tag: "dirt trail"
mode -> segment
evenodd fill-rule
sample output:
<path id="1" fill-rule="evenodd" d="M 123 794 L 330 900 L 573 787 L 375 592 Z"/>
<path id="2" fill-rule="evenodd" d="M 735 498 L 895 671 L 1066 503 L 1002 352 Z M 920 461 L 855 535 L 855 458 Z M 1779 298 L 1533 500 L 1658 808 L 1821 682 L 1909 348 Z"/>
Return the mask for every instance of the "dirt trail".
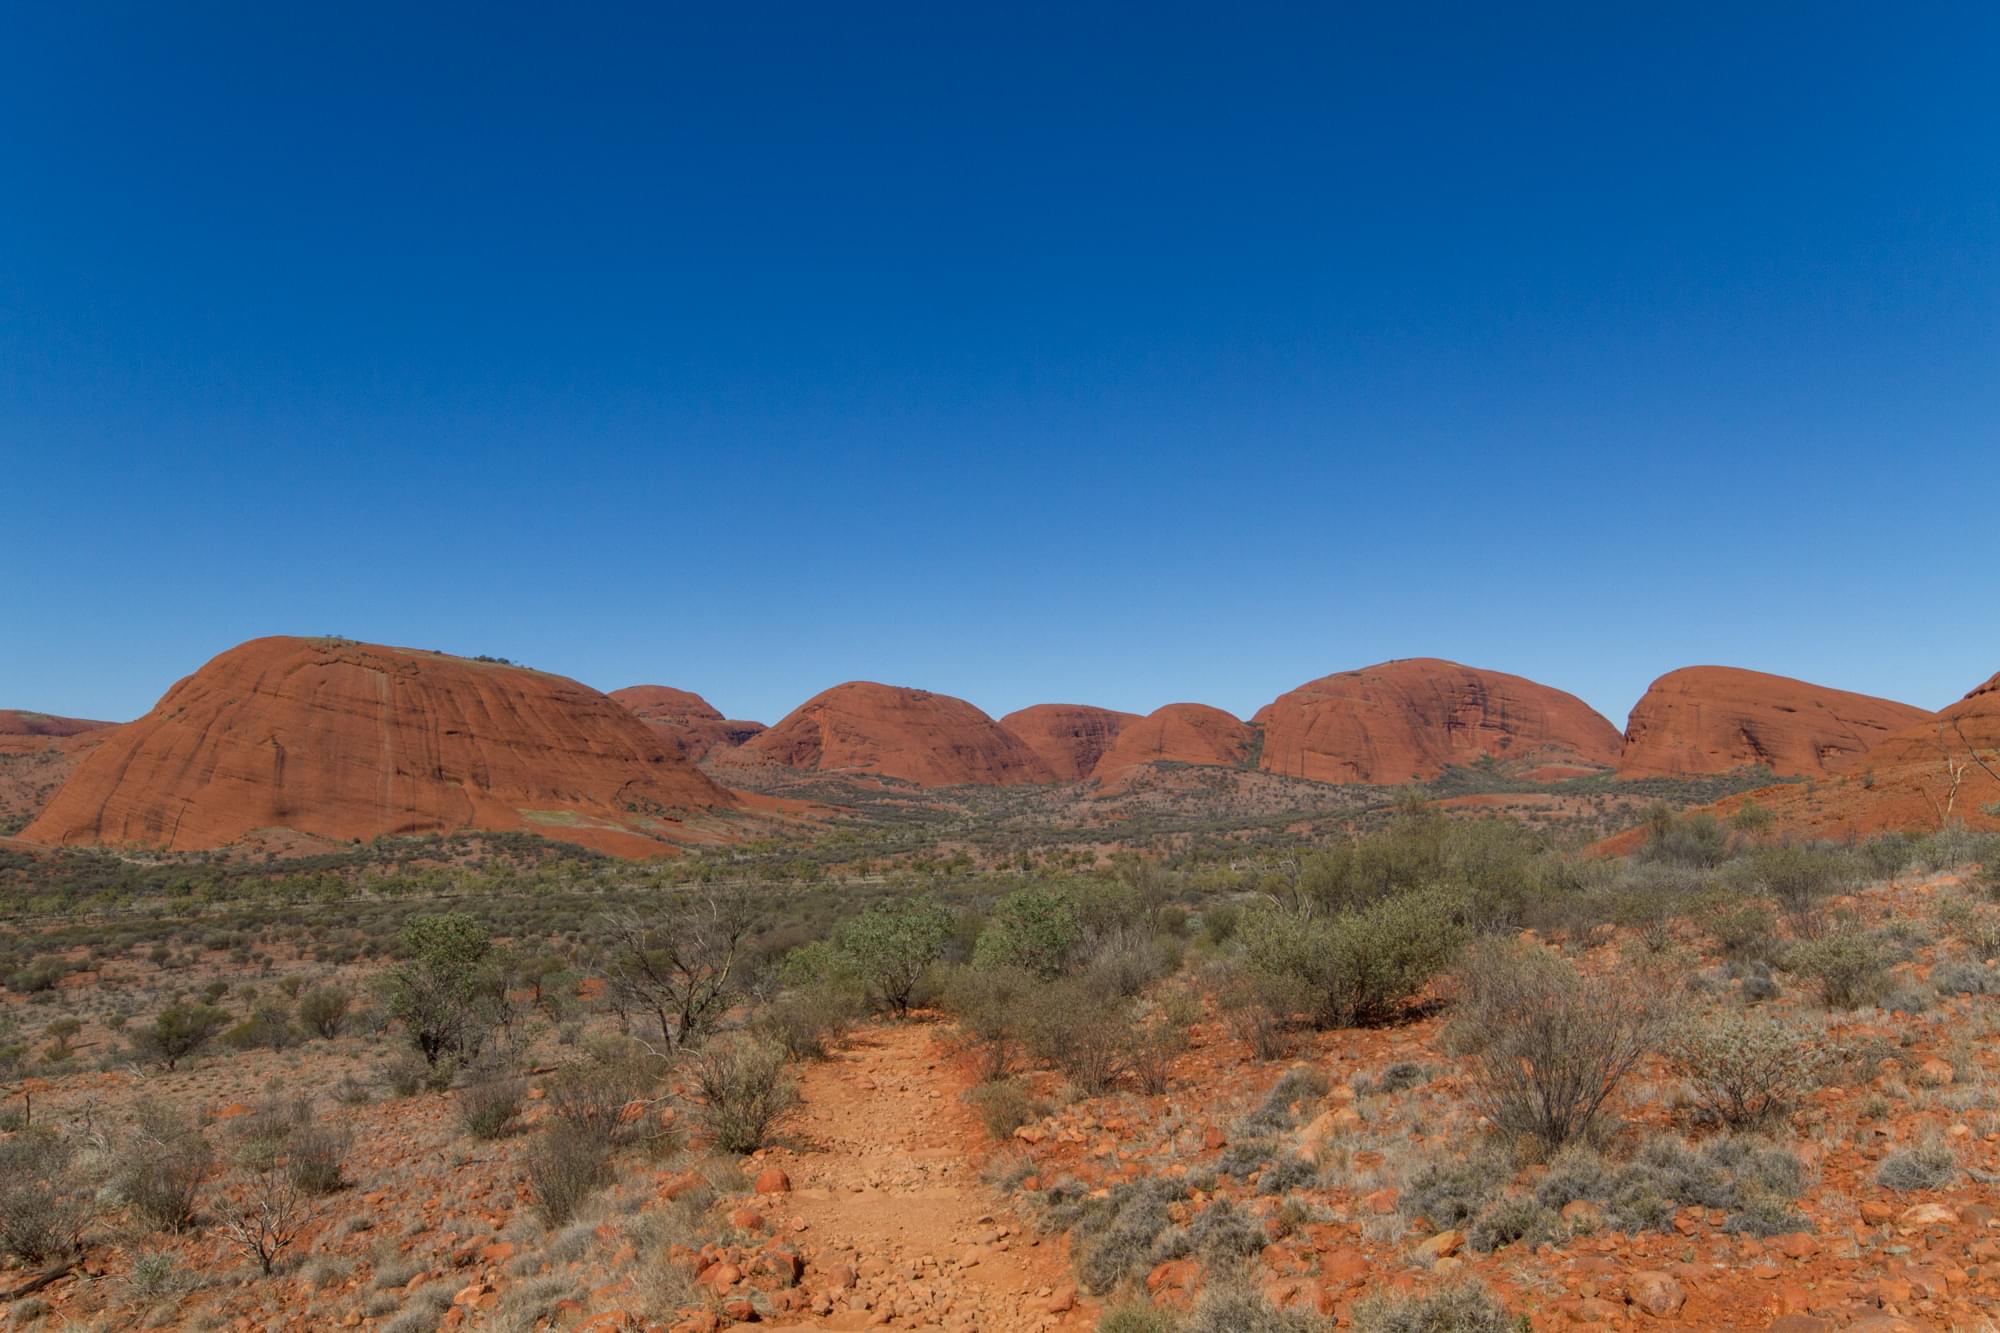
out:
<path id="1" fill-rule="evenodd" d="M 966 1078 L 946 1056 L 937 1024 L 913 1021 L 865 1026 L 832 1059 L 812 1065 L 802 1074 L 803 1109 L 786 1146 L 767 1155 L 792 1178 L 787 1210 L 808 1225 L 800 1239 L 815 1252 L 814 1266 L 820 1278 L 843 1266 L 854 1271 L 855 1285 L 827 1311 L 773 1328 L 845 1330 L 878 1327 L 1011 1333 L 1015 1331 L 1093 1328 L 1095 1311 L 1069 1305 L 1074 1290 L 1061 1241 L 1037 1236 L 978 1175 L 985 1135 L 959 1097 Z"/>

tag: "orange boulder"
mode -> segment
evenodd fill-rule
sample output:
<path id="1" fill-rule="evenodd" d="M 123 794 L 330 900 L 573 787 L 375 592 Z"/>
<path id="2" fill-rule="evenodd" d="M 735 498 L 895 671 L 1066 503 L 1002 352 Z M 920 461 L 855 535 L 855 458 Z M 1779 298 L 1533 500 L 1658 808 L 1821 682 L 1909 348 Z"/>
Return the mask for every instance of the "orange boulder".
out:
<path id="1" fill-rule="evenodd" d="M 141 844 L 177 850 L 221 847 L 257 830 L 280 828 L 334 840 L 472 829 L 533 831 L 630 855 L 666 851 L 677 815 L 735 803 L 735 798 L 666 746 L 644 724 L 602 694 L 563 677 L 516 666 L 335 639 L 272 637 L 239 644 L 175 685 L 145 717 L 114 730 L 83 760 L 21 836 L 45 843 Z"/>
<path id="2" fill-rule="evenodd" d="M 1142 719 L 1136 714 L 1083 705 L 1043 704 L 1019 710 L 1002 717 L 999 725 L 1025 742 L 1060 780 L 1080 780 L 1088 776 L 1127 726 Z"/>
<path id="3" fill-rule="evenodd" d="M 965 700 L 927 691 L 867 682 L 849 682 L 821 692 L 741 747 L 740 755 L 798 770 L 892 778 L 927 787 L 1037 783 L 1053 780 L 1051 768 L 1021 739 Z"/>
<path id="4" fill-rule="evenodd" d="M 1766 765 L 1778 776 L 1819 776 L 1850 766 L 1897 732 L 1931 717 L 1925 709 L 1760 672 L 1704 665 L 1671 672 L 1655 681 L 1631 711 L 1618 773 L 1627 778 L 1723 773 L 1750 765 Z"/>
<path id="5" fill-rule="evenodd" d="M 1526 768 L 1597 771 L 1616 763 L 1621 742 L 1615 727 L 1576 696 L 1519 677 L 1441 660 L 1418 658 L 1393 661 L 1308 682 L 1266 705 L 1252 719 L 1265 733 L 1259 765 L 1266 771 L 1325 782 L 1396 783 L 1437 776 L 1446 766 L 1470 763 L 1487 756 Z"/>

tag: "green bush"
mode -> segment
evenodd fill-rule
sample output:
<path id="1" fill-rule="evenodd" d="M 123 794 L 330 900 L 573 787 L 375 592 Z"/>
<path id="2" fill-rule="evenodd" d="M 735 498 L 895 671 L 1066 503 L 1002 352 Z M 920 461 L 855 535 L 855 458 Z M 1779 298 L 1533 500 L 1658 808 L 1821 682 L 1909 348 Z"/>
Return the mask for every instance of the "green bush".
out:
<path id="1" fill-rule="evenodd" d="M 198 1125 L 186 1115 L 164 1103 L 142 1102 L 136 1110 L 134 1133 L 124 1142 L 118 1176 L 123 1195 L 142 1219 L 158 1229 L 185 1232 L 195 1224 L 197 1192 L 215 1168 L 215 1155 Z"/>
<path id="2" fill-rule="evenodd" d="M 583 1201 L 611 1180 L 609 1144 L 602 1138 L 576 1126 L 555 1121 L 536 1136 L 527 1156 L 527 1174 L 535 1213 L 545 1226 L 552 1229 L 569 1221 Z"/>
<path id="3" fill-rule="evenodd" d="M 461 1127 L 474 1138 L 484 1140 L 500 1139 L 511 1132 L 525 1096 L 525 1085 L 520 1078 L 508 1075 L 478 1078 L 457 1091 L 457 1115 Z"/>
<path id="4" fill-rule="evenodd" d="M 190 1006 L 175 1004 L 160 1012 L 150 1026 L 136 1030 L 131 1040 L 134 1053 L 171 1071 L 177 1067 L 179 1061 L 198 1052 L 229 1024 L 229 1014 L 222 1009 L 204 1004 Z"/>
<path id="5" fill-rule="evenodd" d="M 332 1039 L 339 1036 L 346 1022 L 351 1003 L 351 995 L 339 986 L 329 984 L 312 987 L 301 995 L 298 1001 L 299 1022 L 310 1033 L 323 1039 Z"/>
<path id="6" fill-rule="evenodd" d="M 1076 902 L 1069 894 L 1047 886 L 1031 886 L 1017 890 L 999 901 L 981 931 L 974 946 L 973 961 L 977 967 L 1015 967 L 1044 980 L 1053 980 L 1071 968 L 1083 939 L 1083 928 Z"/>
<path id="7" fill-rule="evenodd" d="M 1756 882 L 1774 899 L 1794 924 L 1810 930 L 1828 898 L 1848 888 L 1857 876 L 1853 860 L 1844 854 L 1825 848 L 1801 845 L 1762 848 L 1750 857 L 1751 872 Z"/>
<path id="8" fill-rule="evenodd" d="M 840 929 L 838 946 L 853 960 L 857 972 L 870 991 L 895 1014 L 905 1015 L 926 972 L 941 958 L 951 930 L 951 915 L 936 899 L 928 896 L 908 899 L 878 901 Z"/>
<path id="9" fill-rule="evenodd" d="M 978 1045 L 982 1078 L 993 1079 L 1005 1076 L 1017 1047 L 1025 1038 L 1031 999 L 1043 985 L 1032 973 L 1011 966 L 963 967 L 953 971 L 945 989 L 945 1004 L 963 1032 Z"/>
<path id="10" fill-rule="evenodd" d="M 1040 1117 L 1046 1110 L 1019 1081 L 1011 1078 L 983 1082 L 966 1091 L 963 1098 L 974 1110 L 991 1137 L 997 1140 L 1007 1140 L 1016 1129 Z"/>
<path id="11" fill-rule="evenodd" d="M 1857 926 L 1849 924 L 1819 937 L 1798 942 L 1785 953 L 1784 968 L 1814 984 L 1826 1004 L 1835 1008 L 1850 1009 L 1874 1002 L 1886 992 L 1890 962 L 1880 941 Z"/>
<path id="12" fill-rule="evenodd" d="M 412 1044 L 431 1067 L 452 1061 L 464 1062 L 477 1054 L 485 1040 L 501 978 L 488 929 L 470 914 L 455 912 L 417 918 L 404 929 L 400 943 L 407 958 L 392 969 L 386 978 L 386 998 L 391 1015 L 403 1023 Z"/>
<path id="13" fill-rule="evenodd" d="M 1458 899 L 1442 891 L 1416 891 L 1391 897 L 1362 910 L 1322 918 L 1266 906 L 1248 913 L 1241 932 L 1247 959 L 1256 971 L 1290 980 L 1310 1002 L 1309 1018 L 1321 1028 L 1367 1025 L 1386 1021 L 1449 963 L 1466 938 Z"/>

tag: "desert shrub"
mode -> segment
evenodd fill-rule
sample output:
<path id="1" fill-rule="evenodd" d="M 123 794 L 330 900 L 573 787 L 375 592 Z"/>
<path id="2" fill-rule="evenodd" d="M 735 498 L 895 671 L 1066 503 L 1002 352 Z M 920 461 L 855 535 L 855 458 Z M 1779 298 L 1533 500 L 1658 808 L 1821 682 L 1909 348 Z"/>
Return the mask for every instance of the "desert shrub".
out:
<path id="1" fill-rule="evenodd" d="M 797 1089 L 787 1070 L 784 1048 L 767 1041 L 743 1037 L 714 1043 L 696 1054 L 688 1070 L 697 1101 L 697 1119 L 719 1149 L 747 1154 L 765 1146 L 772 1132 L 793 1112 L 799 1100 Z"/>
<path id="2" fill-rule="evenodd" d="M 1314 1066 L 1301 1064 L 1288 1069 L 1276 1081 L 1256 1108 L 1237 1123 L 1236 1132 L 1240 1138 L 1268 1138 L 1295 1127 L 1302 1119 L 1309 1118 L 1312 1109 L 1330 1090 L 1331 1084 L 1325 1073 Z"/>
<path id="3" fill-rule="evenodd" d="M 1170 1079 L 1172 1062 L 1189 1048 L 1189 1029 L 1200 1017 L 1200 1002 L 1196 996 L 1184 989 L 1173 989 L 1157 998 L 1137 1026 L 1130 1062 L 1143 1092 L 1158 1095 L 1167 1091 Z"/>
<path id="4" fill-rule="evenodd" d="M 1224 1285 L 1206 1289 L 1182 1326 L 1183 1333 L 1324 1333 L 1332 1328 L 1330 1321 L 1314 1313 L 1276 1309 L 1261 1293 L 1237 1285 Z"/>
<path id="5" fill-rule="evenodd" d="M 1318 1171 L 1313 1165 L 1295 1154 L 1285 1154 L 1277 1157 L 1264 1169 L 1257 1182 L 1259 1195 L 1278 1196 L 1309 1187 L 1316 1182 Z"/>
<path id="6" fill-rule="evenodd" d="M 1270 1240 L 1258 1219 L 1240 1205 L 1226 1197 L 1210 1201 L 1185 1227 L 1176 1227 L 1161 1236 L 1155 1247 L 1154 1259 L 1163 1259 L 1198 1256 L 1213 1267 L 1223 1267 L 1261 1251 Z"/>
<path id="7" fill-rule="evenodd" d="M 0 1141 L 0 1252 L 29 1265 L 78 1254 L 90 1215 L 88 1197 L 72 1178 L 70 1145 L 54 1135 L 40 1130 L 22 1130 Z"/>
<path id="8" fill-rule="evenodd" d="M 1408 1217 L 1422 1217 L 1431 1228 L 1439 1230 L 1464 1226 L 1488 1207 L 1514 1172 L 1512 1163 L 1501 1154 L 1490 1151 L 1476 1151 L 1466 1157 L 1425 1162 L 1409 1176 L 1400 1192 L 1399 1204 Z"/>
<path id="9" fill-rule="evenodd" d="M 1887 988 L 1889 964 L 1882 943 L 1857 925 L 1847 924 L 1811 939 L 1800 941 L 1789 949 L 1783 962 L 1787 970 L 1811 983 L 1828 1006 L 1845 1009 L 1855 1008 L 1879 999 Z"/>
<path id="10" fill-rule="evenodd" d="M 753 1023 L 759 1034 L 783 1047 L 792 1059 L 824 1059 L 861 1011 L 862 1005 L 857 994 L 832 986 L 817 985 L 807 988 L 785 990 L 760 1009 Z"/>
<path id="11" fill-rule="evenodd" d="M 1205 905 L 1200 911 L 1200 921 L 1203 938 L 1212 945 L 1219 946 L 1228 943 L 1235 935 L 1241 921 L 1242 906 L 1234 902 L 1223 901 Z"/>
<path id="12" fill-rule="evenodd" d="M 149 1026 L 135 1030 L 131 1040 L 134 1055 L 157 1064 L 170 1071 L 176 1068 L 180 1060 L 198 1052 L 229 1024 L 229 1015 L 222 1009 L 204 1004 L 190 1006 L 175 1004 L 160 1012 Z"/>
<path id="13" fill-rule="evenodd" d="M 1355 1304 L 1352 1324 L 1357 1333 L 1512 1333 L 1525 1327 L 1525 1317 L 1517 1321 L 1491 1293 L 1474 1279 L 1415 1294 L 1374 1293 Z"/>
<path id="14" fill-rule="evenodd" d="M 1547 949 L 1490 942 L 1472 951 L 1460 971 L 1463 1000 L 1454 1025 L 1454 1041 L 1470 1052 L 1475 1102 L 1503 1133 L 1531 1136 L 1548 1151 L 1593 1134 L 1598 1118 L 1626 1075 L 1653 1048 L 1658 1015 L 1652 999 L 1630 981 L 1582 977 L 1567 961 Z"/>
<path id="15" fill-rule="evenodd" d="M 608 1142 L 616 1142 L 626 1126 L 641 1118 L 628 1115 L 628 1108 L 649 1098 L 659 1082 L 659 1066 L 644 1051 L 633 1049 L 597 1049 L 589 1059 L 568 1064 L 554 1071 L 543 1082 L 543 1104 L 550 1118 Z"/>
<path id="16" fill-rule="evenodd" d="M 1759 849 L 1749 860 L 1753 880 L 1773 899 L 1801 933 L 1814 933 L 1825 901 L 1850 886 L 1856 877 L 1856 864 L 1845 854 L 1826 848 L 1803 845 L 1790 845 Z"/>
<path id="17" fill-rule="evenodd" d="M 352 1000 L 350 993 L 339 986 L 328 984 L 313 987 L 303 992 L 298 1001 L 298 1015 L 301 1026 L 311 1034 L 324 1039 L 331 1039 L 339 1036 L 346 1023 Z"/>
<path id="18" fill-rule="evenodd" d="M 312 1219 L 312 1206 L 292 1173 L 274 1168 L 245 1174 L 233 1188 L 218 1195 L 215 1205 L 218 1214 L 216 1231 L 225 1242 L 255 1264 L 266 1278 L 273 1274 L 279 1257 L 299 1239 Z"/>
<path id="19" fill-rule="evenodd" d="M 1294 977 L 1243 965 L 1221 970 L 1216 988 L 1218 1005 L 1233 1033 L 1250 1046 L 1257 1059 L 1275 1059 L 1285 1051 L 1287 1031 L 1295 1015 L 1304 1012 L 1314 1003 L 1303 982 Z"/>
<path id="20" fill-rule="evenodd" d="M 1021 1082 L 1014 1079 L 1001 1079 L 981 1083 L 966 1091 L 964 1098 L 972 1107 L 991 1137 L 997 1140 L 1009 1139 L 1015 1129 L 1040 1117 L 1046 1110 Z"/>
<path id="21" fill-rule="evenodd" d="M 1980 963 L 1955 960 L 1936 965 L 1931 975 L 1931 983 L 1940 994 L 2000 995 L 2000 969 Z"/>
<path id="22" fill-rule="evenodd" d="M 417 918 L 404 928 L 400 943 L 407 957 L 388 973 L 384 989 L 389 1012 L 403 1024 L 410 1040 L 425 1062 L 432 1067 L 472 1059 L 483 1046 L 494 1017 L 495 995 L 502 980 L 488 929 L 469 914 L 455 912 Z"/>
<path id="23" fill-rule="evenodd" d="M 35 957 L 8 975 L 6 982 L 8 989 L 23 994 L 36 994 L 52 991 L 70 970 L 66 961 L 59 957 L 43 955 Z"/>
<path id="24" fill-rule="evenodd" d="M 197 1194 L 215 1167 L 215 1155 L 199 1126 L 189 1116 L 164 1103 L 147 1101 L 136 1107 L 134 1129 L 121 1146 L 118 1180 L 121 1191 L 139 1217 L 157 1229 L 184 1232 L 195 1223 Z"/>
<path id="25" fill-rule="evenodd" d="M 1757 899 L 1737 900 L 1710 912 L 1703 924 L 1721 954 L 1729 959 L 1770 961 L 1776 957 L 1779 946 L 1776 919 L 1769 905 Z"/>
<path id="26" fill-rule="evenodd" d="M 352 1142 L 349 1131 L 316 1118 L 294 1130 L 287 1148 L 285 1168 L 293 1184 L 306 1196 L 320 1196 L 336 1192 L 345 1185 L 344 1163 Z"/>
<path id="27" fill-rule="evenodd" d="M 298 1035 L 288 1013 L 273 1005 L 261 1004 L 254 1008 L 249 1016 L 226 1030 L 222 1035 L 223 1042 L 234 1049 L 243 1050 L 260 1048 L 282 1050 L 294 1045 Z"/>
<path id="28" fill-rule="evenodd" d="M 1389 897 L 1362 909 L 1324 918 L 1265 906 L 1248 913 L 1241 932 L 1247 959 L 1254 970 L 1294 981 L 1309 1004 L 1308 1015 L 1318 1027 L 1356 1026 L 1384 1022 L 1449 962 L 1465 938 L 1458 899 L 1439 891 L 1416 891 Z"/>
<path id="29" fill-rule="evenodd" d="M 979 1047 L 981 1077 L 992 1079 L 1003 1077 L 1011 1063 L 1013 1051 L 1024 1033 L 1030 998 L 1042 985 L 1031 973 L 1017 967 L 997 966 L 956 968 L 946 987 L 945 1004 L 962 1029 Z"/>
<path id="30" fill-rule="evenodd" d="M 1646 817 L 1647 839 L 1637 854 L 1638 860 L 1695 868 L 1713 868 L 1728 860 L 1731 850 L 1728 830 L 1712 816 L 1704 813 L 1680 817 L 1661 805 L 1649 811 Z"/>
<path id="31" fill-rule="evenodd" d="M 1079 981 L 1068 979 L 1045 986 L 1027 998 L 1025 1038 L 1032 1055 L 1055 1066 L 1083 1095 L 1096 1095 L 1108 1089 L 1127 1065 L 1134 1040 L 1133 1025 L 1125 1002 L 1099 998 Z"/>
<path id="32" fill-rule="evenodd" d="M 1490 1252 L 1518 1242 L 1531 1248 L 1562 1233 L 1562 1220 L 1557 1212 L 1529 1196 L 1512 1196 L 1492 1203 L 1474 1219 L 1466 1229 L 1466 1244 L 1475 1251 Z"/>
<path id="33" fill-rule="evenodd" d="M 456 1112 L 461 1128 L 476 1139 L 491 1140 L 506 1136 L 512 1129 L 525 1096 L 525 1085 L 521 1079 L 513 1075 L 488 1073 L 461 1087 L 456 1094 Z"/>
<path id="34" fill-rule="evenodd" d="M 1884 1158 L 1875 1175 L 1876 1184 L 1899 1192 L 1942 1189 L 1958 1176 L 1959 1166 L 1955 1153 L 1943 1139 L 1931 1137 L 1910 1148 L 1894 1152 Z"/>
<path id="35" fill-rule="evenodd" d="M 884 900 L 873 904 L 840 929 L 838 945 L 852 959 L 862 981 L 885 1006 L 898 1015 L 908 1014 L 912 998 L 928 970 L 941 958 L 951 930 L 951 913 L 932 896 Z"/>
<path id="36" fill-rule="evenodd" d="M 1141 1299 L 1135 1298 L 1120 1303 L 1106 1310 L 1096 1324 L 1096 1333 L 1180 1333 L 1181 1327 L 1180 1318 L 1171 1311 L 1156 1307 Z"/>
<path id="37" fill-rule="evenodd" d="M 602 1138 L 565 1122 L 552 1123 L 536 1136 L 527 1154 L 527 1174 L 534 1211 L 545 1227 L 554 1228 L 566 1223 L 586 1199 L 611 1180 L 609 1144 Z"/>
<path id="38" fill-rule="evenodd" d="M 1668 1137 L 1648 1138 L 1631 1160 L 1614 1167 L 1588 1148 L 1574 1146 L 1556 1157 L 1533 1193 L 1537 1203 L 1556 1210 L 1575 1200 L 1587 1200 L 1602 1207 L 1608 1225 L 1628 1232 L 1669 1230 L 1678 1209 L 1691 1206 L 1729 1211 L 1729 1230 L 1761 1235 L 1809 1229 L 1809 1223 L 1788 1205 L 1806 1188 L 1806 1173 L 1797 1158 L 1780 1148 L 1746 1136 L 1716 1137 L 1697 1148 Z"/>
<path id="39" fill-rule="evenodd" d="M 1129 1278 L 1141 1276 L 1153 1266 L 1156 1241 L 1171 1223 L 1167 1206 L 1185 1196 L 1185 1186 L 1166 1179 L 1147 1177 L 1114 1185 L 1103 1199 L 1091 1200 L 1076 1218 L 1072 1229 L 1071 1254 L 1079 1282 L 1091 1294 L 1104 1294 Z"/>
<path id="40" fill-rule="evenodd" d="M 1116 929 L 1100 939 L 1081 968 L 1080 977 L 1086 988 L 1106 998 L 1119 999 L 1135 997 L 1153 982 L 1170 973 L 1179 965 L 1181 954 L 1180 944 L 1172 938 L 1129 927 Z"/>
<path id="41" fill-rule="evenodd" d="M 979 933 L 972 957 L 976 967 L 1016 967 L 1044 980 L 1054 980 L 1070 968 L 1083 941 L 1083 927 L 1076 902 L 1069 894 L 1047 886 L 1030 886 L 1017 890 L 1001 899 Z"/>
<path id="42" fill-rule="evenodd" d="M 1703 1110 L 1731 1127 L 1746 1127 L 1782 1117 L 1815 1085 L 1824 1062 L 1821 1051 L 1808 1034 L 1776 1019 L 1731 1009 L 1720 1009 L 1686 1019 L 1671 1030 L 1665 1052 L 1680 1074 L 1689 1081 Z"/>

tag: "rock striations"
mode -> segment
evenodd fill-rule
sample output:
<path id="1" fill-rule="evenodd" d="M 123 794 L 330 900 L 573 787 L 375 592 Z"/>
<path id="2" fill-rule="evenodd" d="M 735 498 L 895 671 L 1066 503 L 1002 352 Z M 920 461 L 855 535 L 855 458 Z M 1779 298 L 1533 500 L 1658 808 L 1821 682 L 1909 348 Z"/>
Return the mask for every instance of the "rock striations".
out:
<path id="1" fill-rule="evenodd" d="M 1031 706 L 1000 718 L 1000 725 L 1028 745 L 1060 781 L 1076 781 L 1087 777 L 1128 726 L 1142 719 L 1136 714 L 1084 705 L 1048 704 Z"/>
<path id="2" fill-rule="evenodd" d="M 1433 777 L 1451 765 L 1467 764 L 1489 756 L 1536 776 L 1601 770 L 1617 763 L 1621 741 L 1614 726 L 1575 696 L 1516 676 L 1440 660 L 1405 659 L 1323 677 L 1280 696 L 1252 718 L 1264 730 L 1260 766 L 1268 772 L 1325 782 L 1392 784 Z"/>
<path id="3" fill-rule="evenodd" d="M 1781 777 L 1821 776 L 1851 765 L 1898 731 L 1927 720 L 1932 714 L 1912 706 L 1765 673 L 1728 667 L 1696 666 L 1673 671 L 1655 681 L 1631 711 L 1618 774 L 1630 778 L 1726 773 L 1745 766 L 1764 765 Z"/>
<path id="4" fill-rule="evenodd" d="M 625 854 L 664 851 L 677 817 L 736 801 L 608 697 L 566 678 L 510 665 L 334 639 L 274 637 L 254 640 L 227 651 L 175 685 L 145 717 L 114 730 L 76 769 L 22 836 L 43 843 L 137 844 L 180 850 L 222 847 L 258 830 L 281 829 L 337 840 L 470 829 L 535 831 Z"/>

